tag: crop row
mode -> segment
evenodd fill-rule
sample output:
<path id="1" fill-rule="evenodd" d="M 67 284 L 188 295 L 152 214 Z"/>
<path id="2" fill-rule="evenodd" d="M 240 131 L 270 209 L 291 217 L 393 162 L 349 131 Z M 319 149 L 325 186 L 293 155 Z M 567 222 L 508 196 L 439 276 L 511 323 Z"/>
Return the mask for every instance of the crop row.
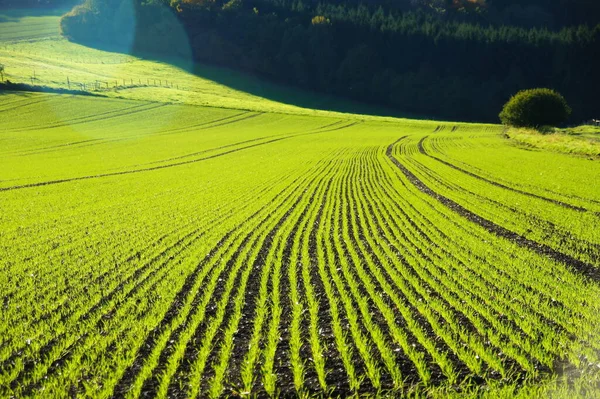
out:
<path id="1" fill-rule="evenodd" d="M 117 158 L 97 163 L 102 179 L 76 179 L 99 154 L 90 148 L 68 161 L 81 168 L 44 171 L 44 160 L 75 152 L 67 143 L 83 141 L 59 121 L 15 122 L 3 138 L 13 147 L 0 161 L 13 166 L 24 155 L 32 164 L 12 172 L 16 180 L 2 183 L 12 188 L 41 175 L 46 182 L 68 174 L 74 178 L 59 184 L 31 185 L 0 192 L 0 255 L 0 396 L 187 397 L 349 395 L 356 393 L 401 392 L 439 388 L 461 390 L 491 384 L 517 385 L 545 381 L 557 373 L 559 363 L 581 368 L 600 362 L 598 283 L 564 258 L 595 267 L 599 254 L 596 234 L 589 225 L 597 219 L 597 197 L 573 183 L 566 196 L 531 180 L 526 184 L 495 168 L 481 168 L 465 154 L 500 145 L 499 128 L 345 121 L 327 118 L 304 118 L 234 111 L 198 117 L 189 123 L 154 129 L 139 119 L 139 130 L 122 130 L 123 136 L 140 137 L 138 152 L 126 159 L 130 146 L 127 140 L 105 143 Z M 75 112 L 69 120 L 74 130 L 99 133 L 100 118 L 121 115 L 110 107 L 95 113 Z M 119 134 L 107 133 L 86 140 L 110 141 Z M 123 167 L 145 173 L 117 173 Z M 18 144 L 28 134 L 34 143 Z M 530 243 L 545 245 L 551 252 L 540 250 Z"/>

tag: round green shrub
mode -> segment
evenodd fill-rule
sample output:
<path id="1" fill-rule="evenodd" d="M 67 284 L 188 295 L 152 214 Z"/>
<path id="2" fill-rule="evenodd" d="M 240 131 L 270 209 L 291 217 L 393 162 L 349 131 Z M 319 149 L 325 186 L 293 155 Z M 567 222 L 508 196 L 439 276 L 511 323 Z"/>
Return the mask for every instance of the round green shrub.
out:
<path id="1" fill-rule="evenodd" d="M 539 88 L 521 91 L 511 98 L 505 105 L 499 116 L 502 123 L 512 126 L 522 127 L 557 126 L 566 121 L 571 114 L 571 110 L 563 96 L 551 89 Z"/>

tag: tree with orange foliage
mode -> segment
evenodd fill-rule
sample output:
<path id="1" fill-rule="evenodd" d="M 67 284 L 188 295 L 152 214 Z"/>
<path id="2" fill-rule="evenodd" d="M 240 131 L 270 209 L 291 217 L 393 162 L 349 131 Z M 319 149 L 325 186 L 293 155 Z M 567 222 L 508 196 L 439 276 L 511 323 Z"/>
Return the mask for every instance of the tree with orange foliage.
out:
<path id="1" fill-rule="evenodd" d="M 453 0 L 452 5 L 453 8 L 461 10 L 470 10 L 487 7 L 486 0 Z"/>
<path id="2" fill-rule="evenodd" d="M 330 20 L 323 16 L 319 15 L 314 17 L 313 17 L 311 21 L 312 25 L 330 25 Z"/>

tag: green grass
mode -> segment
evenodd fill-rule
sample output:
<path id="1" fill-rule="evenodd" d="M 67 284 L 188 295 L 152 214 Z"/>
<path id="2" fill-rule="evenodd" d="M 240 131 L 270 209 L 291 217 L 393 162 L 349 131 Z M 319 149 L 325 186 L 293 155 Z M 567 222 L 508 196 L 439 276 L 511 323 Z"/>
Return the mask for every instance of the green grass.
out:
<path id="1" fill-rule="evenodd" d="M 344 388 L 346 392 L 438 392 L 484 386 L 464 379 L 475 375 L 503 392 L 523 379 L 550 387 L 559 359 L 579 370 L 598 363 L 597 283 L 564 264 L 491 233 L 418 190 L 390 161 L 384 150 L 400 136 L 409 136 L 393 148 L 392 155 L 433 190 L 507 229 L 589 264 L 598 265 L 599 188 L 586 182 L 598 172 L 596 162 L 548 153 L 532 153 L 512 146 L 501 136 L 502 128 L 478 125 L 439 129 L 438 123 L 373 121 L 208 108 L 113 99 L 17 93 L 2 95 L 1 206 L 2 293 L 5 299 L 0 353 L 2 390 L 7 394 L 64 396 L 66 385 L 83 395 L 102 397 L 125 390 L 131 398 L 143 392 L 217 396 L 230 392 L 311 394 Z M 551 174 L 555 187 L 542 174 Z"/>
<path id="2" fill-rule="evenodd" d="M 386 109 L 353 102 L 325 95 L 279 86 L 251 76 L 228 69 L 193 63 L 188 60 L 157 61 L 124 54 L 94 49 L 70 42 L 59 36 L 59 16 L 25 16 L 21 13 L 8 14 L 0 12 L 0 62 L 6 66 L 6 78 L 15 83 L 26 83 L 55 88 L 85 90 L 109 97 L 248 110 L 314 115 L 340 112 L 354 114 L 362 119 L 368 118 L 367 114 L 399 116 L 397 112 Z"/>
<path id="3" fill-rule="evenodd" d="M 0 397 L 223 397 L 236 396 L 329 397 L 399 397 L 571 398 L 597 396 L 600 380 L 599 270 L 600 264 L 600 186 L 593 184 L 600 171 L 598 161 L 545 151 L 531 151 L 511 144 L 500 126 L 419 121 L 310 110 L 243 93 L 195 76 L 189 97 L 174 102 L 175 89 L 130 87 L 102 92 L 106 98 L 19 92 L 0 95 Z M 76 45 L 57 39 L 10 42 L 0 55 L 26 64 Z M 168 65 L 134 58 L 126 64 L 80 64 L 64 61 L 40 62 L 55 71 L 61 62 L 69 72 L 97 76 L 121 65 L 141 71 L 151 67 L 167 76 L 188 76 Z M 203 89 L 220 99 L 206 107 L 199 99 Z M 29 45 L 39 49 L 34 56 L 18 53 Z M 104 60 L 121 56 L 106 51 Z"/>
<path id="4" fill-rule="evenodd" d="M 582 125 L 582 126 L 560 129 L 560 131 L 570 135 L 582 136 L 582 137 L 598 139 L 598 135 L 600 134 L 600 126 Z"/>
<path id="5" fill-rule="evenodd" d="M 598 159 L 600 158 L 600 128 L 592 126 L 579 126 L 579 127 L 560 129 L 554 129 L 552 132 L 542 133 L 532 129 L 509 129 L 507 132 L 508 137 L 517 144 L 527 148 L 543 150 Z"/>

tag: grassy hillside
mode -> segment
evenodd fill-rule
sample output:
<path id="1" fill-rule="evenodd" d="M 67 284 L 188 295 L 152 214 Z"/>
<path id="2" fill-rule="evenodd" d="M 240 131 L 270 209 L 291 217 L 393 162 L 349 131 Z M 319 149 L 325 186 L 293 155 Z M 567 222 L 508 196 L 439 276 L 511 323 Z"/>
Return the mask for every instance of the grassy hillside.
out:
<path id="1" fill-rule="evenodd" d="M 108 43 L 155 54 L 187 54 L 197 60 L 215 65 L 224 65 L 298 87 L 390 107 L 442 119 L 496 122 L 502 105 L 519 90 L 537 87 L 549 87 L 563 94 L 572 107 L 570 124 L 597 117 L 596 113 L 600 106 L 596 93 L 589 87 L 600 87 L 597 71 L 600 67 L 595 55 L 600 45 L 599 5 L 593 0 L 542 0 L 543 6 L 521 6 L 522 0 L 500 6 L 501 0 L 491 0 L 491 7 L 481 6 L 484 1 L 452 0 L 375 0 L 363 1 L 343 0 L 300 1 L 294 0 L 174 0 L 170 1 L 118 0 L 87 0 L 85 5 L 76 9 L 60 21 L 63 31 L 71 40 L 86 44 Z M 505 5 L 507 16 L 495 11 Z M 564 21 L 554 26 L 553 17 Z M 545 14 L 551 8 L 554 15 Z"/>
<path id="2" fill-rule="evenodd" d="M 57 38 L 4 41 L 0 57 L 14 80 L 26 78 L 26 68 L 36 67 L 36 77 L 49 86 L 61 84 L 60 72 L 83 80 L 129 78 L 145 72 L 188 88 L 124 86 L 101 91 L 106 97 L 0 91 L 0 397 L 315 397 L 384 396 L 569 398 L 597 396 L 600 379 L 600 185 L 592 184 L 600 173 L 600 163 L 584 158 L 520 148 L 505 138 L 503 126 L 420 121 L 312 110 L 255 96 L 179 70 L 173 66 L 75 46 Z"/>
<path id="3" fill-rule="evenodd" d="M 24 16 L 25 11 L 0 11 L 0 64 L 5 64 L 6 78 L 14 82 L 34 84 L 54 88 L 87 90 L 110 97 L 199 105 L 223 108 L 307 114 L 315 114 L 315 110 L 336 111 L 347 113 L 382 115 L 395 115 L 392 111 L 351 102 L 332 97 L 275 85 L 232 70 L 193 63 L 189 60 L 173 59 L 171 63 L 143 59 L 125 54 L 99 50 L 69 42 L 59 35 L 59 16 Z"/>

